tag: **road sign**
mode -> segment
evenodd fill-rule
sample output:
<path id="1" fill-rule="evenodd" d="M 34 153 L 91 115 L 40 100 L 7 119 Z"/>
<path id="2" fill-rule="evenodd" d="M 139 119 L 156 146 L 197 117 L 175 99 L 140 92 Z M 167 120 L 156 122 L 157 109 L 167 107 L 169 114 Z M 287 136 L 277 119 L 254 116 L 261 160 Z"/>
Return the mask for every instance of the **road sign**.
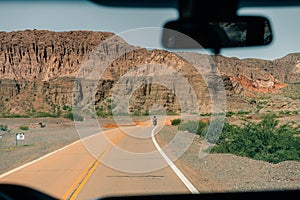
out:
<path id="1" fill-rule="evenodd" d="M 24 140 L 25 138 L 25 134 L 23 133 L 16 133 L 16 148 L 18 145 L 18 140 Z"/>
<path id="2" fill-rule="evenodd" d="M 17 133 L 16 135 L 16 139 L 19 140 L 24 140 L 25 138 L 25 134 L 23 133 Z"/>

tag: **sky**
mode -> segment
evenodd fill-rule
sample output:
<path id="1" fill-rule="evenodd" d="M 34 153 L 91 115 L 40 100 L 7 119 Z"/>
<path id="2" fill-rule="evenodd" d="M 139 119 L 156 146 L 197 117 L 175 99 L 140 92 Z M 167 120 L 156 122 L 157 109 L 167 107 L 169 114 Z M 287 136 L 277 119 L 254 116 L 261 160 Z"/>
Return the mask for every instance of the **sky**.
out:
<path id="1" fill-rule="evenodd" d="M 166 22 L 177 19 L 178 15 L 176 10 L 171 8 L 134 9 L 132 8 L 115 8 L 100 6 L 91 2 L 82 0 L 75 1 L 0 1 L 0 31 L 11 31 L 31 29 L 39 29 L 57 31 L 82 30 L 103 31 L 113 32 L 125 37 L 126 41 L 136 43 L 141 46 L 146 45 L 146 47 L 154 48 L 160 45 L 156 36 Z M 273 43 L 264 47 L 235 48 L 222 50 L 221 54 L 225 56 L 243 58 L 258 58 L 272 60 L 282 57 L 293 52 L 300 52 L 299 43 L 300 27 L 298 21 L 300 18 L 300 7 L 295 8 L 286 8 L 282 10 L 277 8 L 259 9 L 255 8 L 239 10 L 239 15 L 261 15 L 269 18 L 273 27 L 274 39 Z"/>

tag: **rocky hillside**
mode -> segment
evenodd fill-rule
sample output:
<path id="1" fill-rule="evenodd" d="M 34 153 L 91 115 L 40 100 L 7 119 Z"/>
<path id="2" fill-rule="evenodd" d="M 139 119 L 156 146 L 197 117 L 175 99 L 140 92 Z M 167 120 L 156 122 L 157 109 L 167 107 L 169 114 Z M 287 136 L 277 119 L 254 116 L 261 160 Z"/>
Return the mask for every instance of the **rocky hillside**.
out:
<path id="1" fill-rule="evenodd" d="M 11 32 L 0 32 L 0 112 L 1 116 L 22 115 L 28 115 L 37 116 L 42 114 L 57 115 L 70 111 L 73 101 L 77 101 L 81 94 L 74 99 L 72 92 L 76 88 L 80 93 L 85 87 L 82 83 L 74 81 L 80 73 L 80 66 L 89 64 L 89 66 L 103 64 L 105 57 L 112 58 L 112 61 L 103 73 L 101 78 L 97 83 L 97 87 L 94 102 L 100 113 L 105 114 L 109 113 L 112 107 L 111 96 L 116 94 L 121 95 L 131 94 L 129 109 L 130 113 L 147 113 L 154 104 L 162 106 L 169 112 L 175 112 L 184 111 L 197 100 L 202 113 L 210 112 L 210 98 L 206 83 L 194 68 L 182 58 L 170 52 L 159 50 L 149 50 L 142 48 L 135 49 L 129 45 L 133 50 L 126 53 L 120 57 L 113 59 L 113 55 L 127 50 L 117 43 L 127 43 L 120 38 L 115 45 L 103 45 L 103 41 L 113 36 L 113 33 L 84 31 L 55 32 L 40 30 L 26 30 Z M 300 76 L 300 54 L 295 53 L 273 61 L 254 59 L 246 59 L 228 58 L 221 56 L 213 56 L 212 59 L 222 75 L 227 96 L 227 110 L 253 109 L 260 102 L 252 100 L 268 94 L 282 94 L 293 101 L 291 105 L 297 100 L 298 95 L 291 95 L 287 88 L 296 87 Z M 95 48 L 100 48 L 105 55 L 100 61 L 94 61 L 91 54 Z M 160 84 L 148 77 L 159 72 L 166 85 Z M 186 78 L 196 94 L 197 99 L 194 98 L 191 88 L 187 88 L 182 76 Z M 143 75 L 143 84 L 136 88 L 137 81 L 134 77 Z M 209 80 L 213 80 L 213 74 L 208 70 L 207 75 Z M 176 74 L 170 78 L 166 72 Z M 206 55 L 197 55 L 202 57 L 207 60 Z"/>

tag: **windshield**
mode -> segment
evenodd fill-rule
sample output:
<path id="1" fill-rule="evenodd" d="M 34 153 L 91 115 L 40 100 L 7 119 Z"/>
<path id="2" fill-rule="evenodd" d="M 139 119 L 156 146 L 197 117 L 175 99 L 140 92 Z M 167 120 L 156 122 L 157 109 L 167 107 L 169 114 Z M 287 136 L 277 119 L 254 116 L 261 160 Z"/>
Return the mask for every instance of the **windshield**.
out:
<path id="1" fill-rule="evenodd" d="M 180 49 L 173 50 L 164 48 L 161 43 L 162 26 L 168 21 L 178 19 L 178 11 L 174 8 L 119 8 L 102 6 L 92 2 L 79 0 L 75 1 L 0 1 L 0 161 L 0 183 L 9 183 L 22 185 L 37 189 L 59 199 L 92 199 L 110 196 L 157 194 L 173 194 L 284 190 L 300 189 L 300 120 L 299 116 L 300 110 L 300 53 L 297 41 L 300 33 L 297 21 L 300 7 L 283 7 L 243 8 L 237 11 L 239 15 L 262 15 L 270 20 L 274 39 L 270 45 L 261 47 L 234 48 L 222 49 L 219 55 L 215 55 L 192 39 L 198 48 L 194 50 Z M 188 36 L 182 35 L 183 41 L 191 40 Z"/>

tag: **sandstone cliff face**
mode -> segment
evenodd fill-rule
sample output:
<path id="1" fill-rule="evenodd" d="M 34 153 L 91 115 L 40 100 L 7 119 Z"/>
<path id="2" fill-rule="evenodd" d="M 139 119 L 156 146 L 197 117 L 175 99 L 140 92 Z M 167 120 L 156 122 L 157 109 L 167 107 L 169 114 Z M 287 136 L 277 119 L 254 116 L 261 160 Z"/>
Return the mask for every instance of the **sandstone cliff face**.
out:
<path id="1" fill-rule="evenodd" d="M 0 32 L 0 102 L 1 114 L 21 114 L 33 112 L 45 112 L 58 113 L 64 105 L 71 106 L 73 101 L 81 101 L 85 86 L 75 80 L 81 65 L 90 58 L 90 54 L 96 47 L 100 47 L 107 57 L 125 50 L 119 44 L 112 46 L 102 44 L 102 42 L 115 35 L 112 33 L 84 31 L 56 32 L 37 30 L 27 30 L 11 32 Z M 155 104 L 162 106 L 168 111 L 186 111 L 184 106 L 179 104 L 184 104 L 188 107 L 198 101 L 201 112 L 211 112 L 210 104 L 211 100 L 206 83 L 190 64 L 175 54 L 166 51 L 138 48 L 112 61 L 106 69 L 98 83 L 95 95 L 95 105 L 107 113 L 112 105 L 111 99 L 112 95 L 126 95 L 131 94 L 130 99 L 129 112 L 146 113 Z M 221 56 L 213 56 L 214 63 L 219 70 L 222 76 L 227 95 L 235 98 L 240 96 L 253 97 L 261 93 L 276 93 L 290 83 L 299 82 L 300 66 L 300 54 L 291 54 L 281 59 L 269 61 L 254 59 L 246 59 L 228 58 Z M 158 71 L 162 71 L 161 76 L 168 86 L 160 85 L 158 81 L 150 78 Z M 137 80 L 133 78 L 138 75 L 145 82 L 135 89 Z M 206 75 L 213 84 L 214 75 L 208 71 Z M 185 77 L 191 87 L 187 87 L 187 84 L 179 77 Z M 171 71 L 172 77 L 164 75 L 163 72 Z M 75 99 L 73 95 L 74 87 L 78 94 Z M 86 63 L 96 65 L 100 63 L 90 61 Z M 191 91 L 195 91 L 196 99 Z"/>
<path id="2" fill-rule="evenodd" d="M 101 79 L 96 95 L 96 105 L 102 109 L 109 107 L 110 101 L 110 97 L 114 96 L 117 101 L 127 96 L 130 101 L 129 112 L 134 113 L 147 113 L 153 105 L 160 105 L 168 112 L 173 112 L 182 111 L 191 112 L 190 108 L 198 110 L 192 106 L 198 102 L 202 111 L 209 112 L 211 108 L 210 103 L 211 99 L 205 82 L 194 68 L 188 63 L 177 55 L 166 51 L 158 50 L 137 49 L 113 61 L 107 69 Z M 196 90 L 196 94 L 192 93 Z M 121 109 L 117 107 L 116 110 Z M 107 101 L 108 105 L 104 102 Z"/>
<path id="3" fill-rule="evenodd" d="M 251 92 L 265 93 L 270 92 L 278 92 L 278 90 L 287 86 L 286 81 L 287 77 L 289 77 L 286 72 L 279 71 L 284 67 L 280 64 L 275 65 L 273 61 L 262 60 L 256 59 L 246 59 L 242 60 L 235 58 L 226 58 L 218 55 L 215 59 L 218 67 L 222 74 L 229 76 L 236 93 L 241 93 L 245 92 L 246 94 L 251 95 Z M 287 74 L 285 79 L 284 77 L 285 75 L 283 74 Z"/>
<path id="4" fill-rule="evenodd" d="M 0 82 L 1 104 L 3 113 L 14 113 L 19 114 L 32 111 L 54 112 L 56 105 L 72 104 L 72 91 L 74 78 L 76 75 L 79 65 L 93 49 L 99 43 L 114 34 L 111 33 L 83 31 L 59 32 L 55 32 L 39 30 L 25 30 L 27 31 L 5 32 L 0 32 L 0 74 L 1 84 Z"/>
<path id="5" fill-rule="evenodd" d="M 76 71 L 79 64 L 100 42 L 113 35 L 113 33 L 83 31 L 57 32 L 32 30 L 27 30 L 25 31 L 19 31 L 7 33 L 5 32 L 0 32 L 1 43 L 0 44 L 0 78 L 19 79 L 30 79 L 45 80 L 45 81 L 59 77 L 66 76 L 73 76 Z"/>

